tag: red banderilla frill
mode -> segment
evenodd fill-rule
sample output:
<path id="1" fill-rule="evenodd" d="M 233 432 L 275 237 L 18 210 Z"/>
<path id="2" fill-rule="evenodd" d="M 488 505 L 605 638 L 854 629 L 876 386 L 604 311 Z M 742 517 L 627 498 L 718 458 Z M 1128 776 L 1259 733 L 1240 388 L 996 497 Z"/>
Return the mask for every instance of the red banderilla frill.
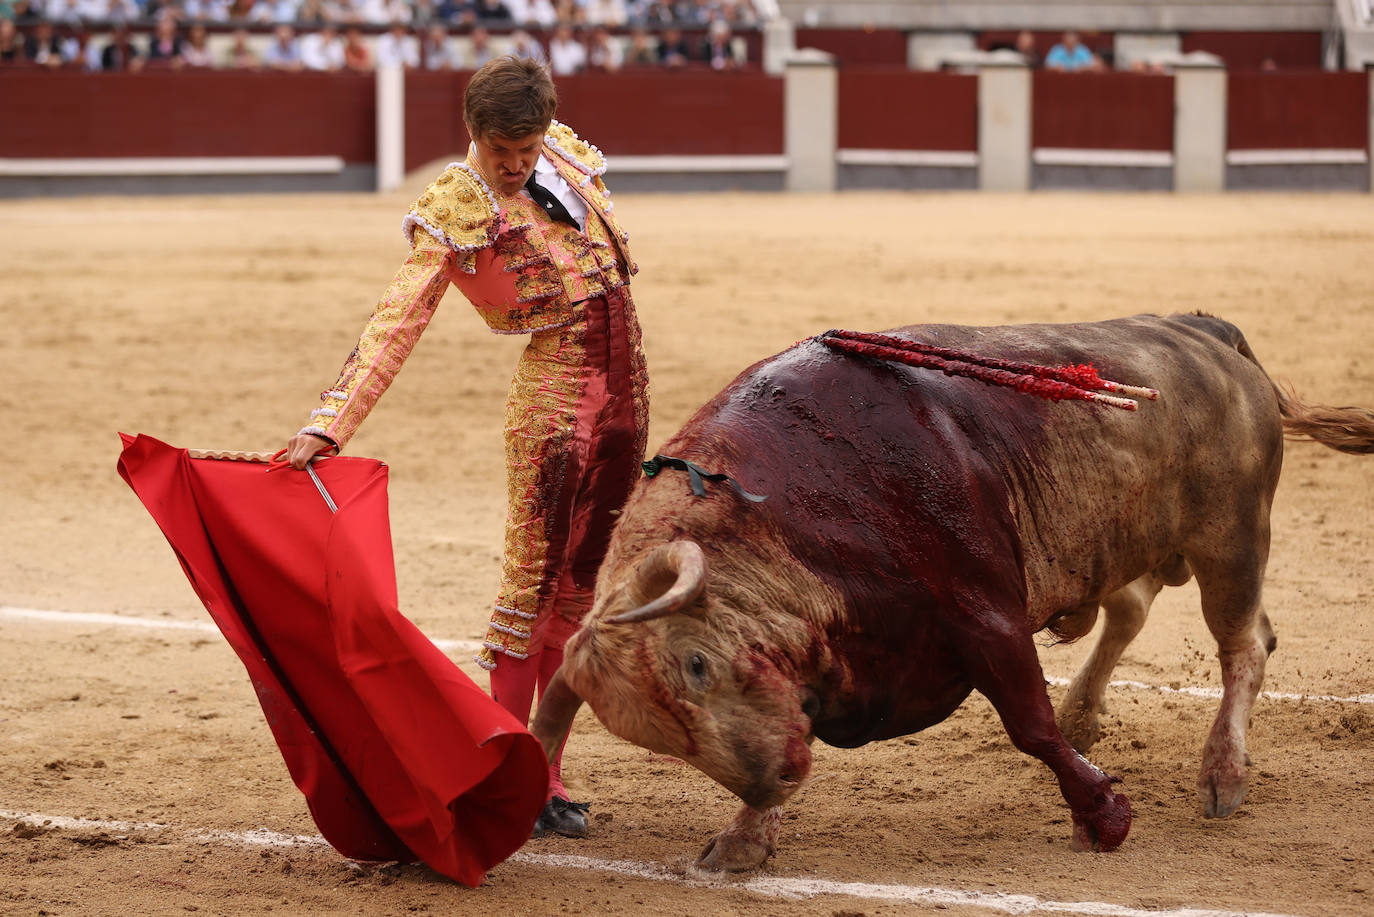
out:
<path id="1" fill-rule="evenodd" d="M 1013 389 L 1019 392 L 1051 400 L 1079 400 L 1095 402 L 1130 411 L 1138 410 L 1137 400 L 1101 393 L 1111 392 L 1149 400 L 1159 400 L 1158 390 L 1102 379 L 1091 364 L 1054 367 L 988 357 L 881 334 L 834 329 L 818 336 L 818 340 L 835 350 L 898 362 Z"/>

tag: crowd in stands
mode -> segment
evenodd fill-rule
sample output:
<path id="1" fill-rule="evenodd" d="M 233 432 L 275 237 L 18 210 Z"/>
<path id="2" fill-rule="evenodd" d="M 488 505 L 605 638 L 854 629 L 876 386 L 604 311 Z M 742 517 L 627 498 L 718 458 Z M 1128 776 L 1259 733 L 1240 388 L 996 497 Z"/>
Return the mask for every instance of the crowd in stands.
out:
<path id="1" fill-rule="evenodd" d="M 737 68 L 746 62 L 745 47 L 737 31 L 760 24 L 751 0 L 0 0 L 0 64 L 133 71 L 144 67 L 261 68 L 284 70 L 367 70 L 386 65 L 433 69 L 474 69 L 498 54 L 511 53 L 547 62 L 556 75 L 633 66 Z M 91 42 L 92 25 L 110 33 L 107 41 Z M 136 34 L 131 25 L 152 20 L 151 34 Z M 550 31 L 547 45 L 533 33 Z M 684 29 L 706 37 L 687 40 Z M 272 31 L 266 42 L 260 33 L 269 27 Z"/>

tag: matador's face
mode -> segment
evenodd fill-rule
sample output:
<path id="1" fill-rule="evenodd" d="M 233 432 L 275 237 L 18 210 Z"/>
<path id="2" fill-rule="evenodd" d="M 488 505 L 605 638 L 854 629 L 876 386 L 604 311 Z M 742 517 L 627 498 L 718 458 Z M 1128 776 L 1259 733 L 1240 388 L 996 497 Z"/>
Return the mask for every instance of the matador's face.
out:
<path id="1" fill-rule="evenodd" d="M 506 138 L 489 133 L 473 139 L 476 158 L 483 174 L 497 192 L 506 195 L 515 194 L 521 189 L 534 169 L 542 148 L 543 132 L 536 132 L 519 138 Z"/>

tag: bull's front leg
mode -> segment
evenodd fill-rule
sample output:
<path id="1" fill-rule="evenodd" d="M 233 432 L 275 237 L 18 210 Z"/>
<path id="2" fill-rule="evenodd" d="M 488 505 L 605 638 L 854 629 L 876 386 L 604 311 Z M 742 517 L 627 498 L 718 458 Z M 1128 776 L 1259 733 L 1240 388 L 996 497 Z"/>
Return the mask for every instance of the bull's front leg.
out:
<path id="1" fill-rule="evenodd" d="M 761 810 L 746 805 L 741 807 L 733 822 L 709 841 L 698 857 L 696 865 L 702 869 L 713 871 L 738 872 L 757 868 L 776 852 L 776 845 L 780 830 L 780 806 Z"/>
<path id="2" fill-rule="evenodd" d="M 1069 745 L 1058 727 L 1032 637 L 1020 614 L 1003 615 L 996 612 L 970 610 L 963 620 L 963 656 L 972 685 L 992 703 L 1016 748 L 1043 761 L 1056 775 L 1062 794 L 1071 809 L 1074 826 L 1073 845 L 1076 850 L 1113 850 L 1123 842 L 1131 825 L 1131 808 L 1126 795 L 1113 792 L 1112 783 L 1119 782 L 1088 762 Z"/>

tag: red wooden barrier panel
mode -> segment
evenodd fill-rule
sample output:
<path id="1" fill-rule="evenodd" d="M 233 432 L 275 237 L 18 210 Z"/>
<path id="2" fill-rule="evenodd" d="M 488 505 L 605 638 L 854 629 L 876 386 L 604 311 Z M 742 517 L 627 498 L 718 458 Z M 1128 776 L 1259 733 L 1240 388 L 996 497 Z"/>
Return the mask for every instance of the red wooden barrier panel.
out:
<path id="1" fill-rule="evenodd" d="M 1039 71 L 1032 75 L 1032 147 L 1039 148 L 1168 151 L 1173 150 L 1174 81 L 1171 76 L 1123 72 L 1073 73 Z"/>
<path id="2" fill-rule="evenodd" d="M 975 75 L 907 70 L 903 68 L 842 68 L 838 75 L 838 146 L 843 149 L 917 150 L 927 151 L 976 151 L 978 147 L 978 83 Z"/>
<path id="3" fill-rule="evenodd" d="M 645 70 L 605 74 L 583 74 L 556 80 L 560 97 L 559 117 L 609 155 L 781 155 L 784 150 L 783 79 L 758 72 L 671 71 Z"/>
<path id="4" fill-rule="evenodd" d="M 20 69 L 0 72 L 0 157 L 30 158 L 335 155 L 350 163 L 369 163 L 375 160 L 375 99 L 372 75 L 212 71 L 159 71 L 101 74 Z"/>
<path id="5" fill-rule="evenodd" d="M 906 66 L 908 57 L 907 36 L 904 31 L 895 29 L 833 28 L 798 28 L 795 32 L 796 48 L 815 48 L 834 55 L 840 65 L 867 65 Z"/>
<path id="6" fill-rule="evenodd" d="M 1185 32 L 1181 38 L 1181 50 L 1185 52 L 1203 51 L 1220 56 L 1228 70 L 1260 69 L 1267 59 L 1279 68 L 1320 68 L 1322 64 L 1322 35 L 1318 32 L 1200 32 Z"/>
<path id="7" fill-rule="evenodd" d="M 1368 149 L 1369 80 L 1365 74 L 1356 72 L 1295 71 L 1230 73 L 1228 77 L 1228 149 Z"/>

